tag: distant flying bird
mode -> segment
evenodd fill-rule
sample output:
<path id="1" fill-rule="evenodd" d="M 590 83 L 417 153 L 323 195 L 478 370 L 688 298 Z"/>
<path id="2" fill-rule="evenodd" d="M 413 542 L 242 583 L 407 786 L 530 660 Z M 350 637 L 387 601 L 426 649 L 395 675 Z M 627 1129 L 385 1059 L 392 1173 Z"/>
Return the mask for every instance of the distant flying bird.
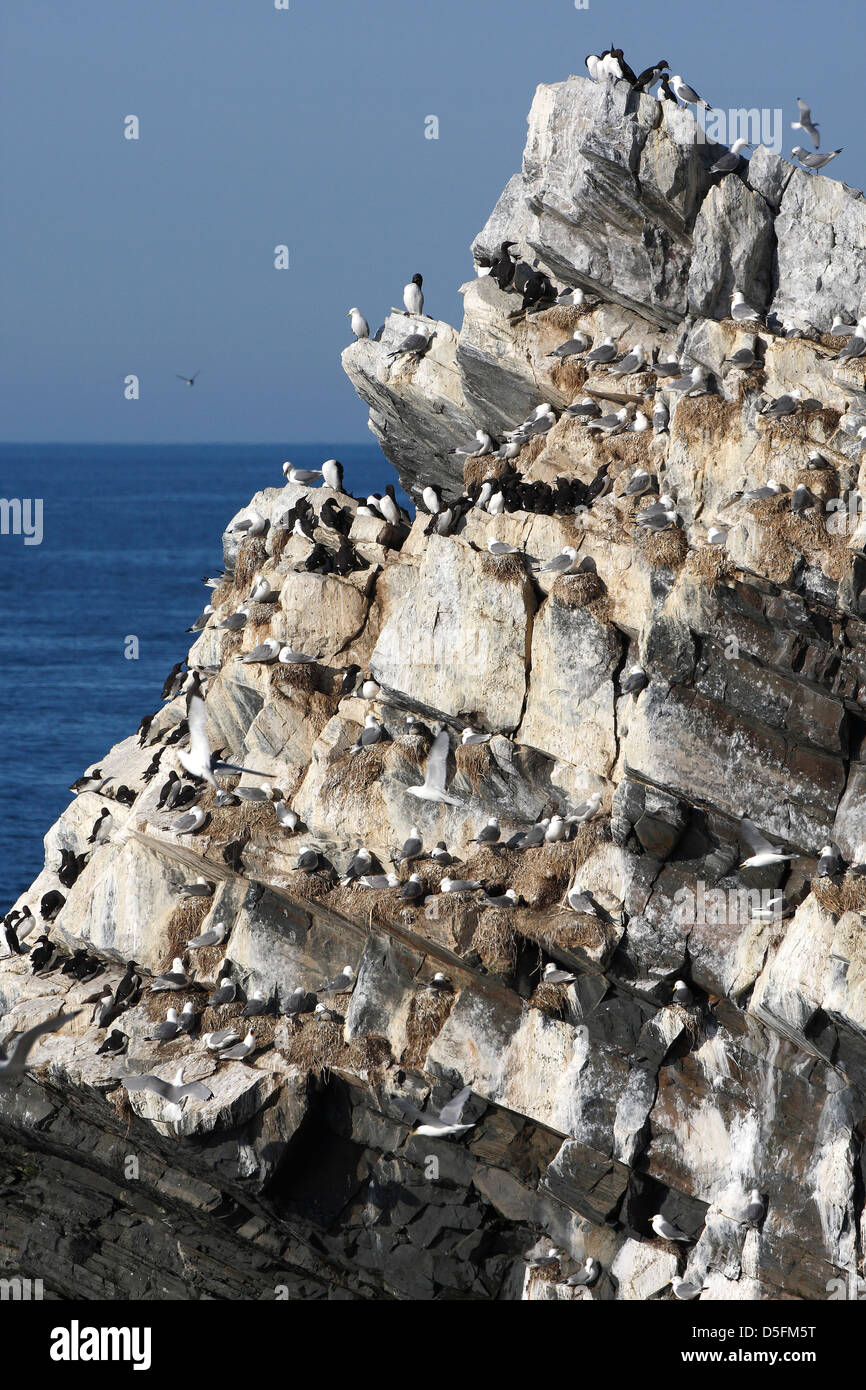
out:
<path id="1" fill-rule="evenodd" d="M 820 139 L 818 123 L 813 121 L 810 108 L 801 98 L 797 98 L 800 116 L 799 120 L 791 123 L 791 128 L 795 130 L 801 130 L 811 138 L 815 150 L 819 149 Z"/>
<path id="2" fill-rule="evenodd" d="M 180 374 L 176 374 L 177 377 L 185 383 L 187 387 L 192 387 L 195 383 L 196 378 L 201 373 L 198 370 L 193 376 L 189 377 Z"/>
<path id="3" fill-rule="evenodd" d="M 69 1014 L 60 1013 L 22 1032 L 12 1049 L 11 1054 L 7 1057 L 5 1053 L 0 1058 L 0 1082 L 14 1080 L 23 1074 L 29 1054 L 39 1037 L 45 1034 L 55 1032 L 67 1022 L 78 1016 L 79 1010 Z"/>

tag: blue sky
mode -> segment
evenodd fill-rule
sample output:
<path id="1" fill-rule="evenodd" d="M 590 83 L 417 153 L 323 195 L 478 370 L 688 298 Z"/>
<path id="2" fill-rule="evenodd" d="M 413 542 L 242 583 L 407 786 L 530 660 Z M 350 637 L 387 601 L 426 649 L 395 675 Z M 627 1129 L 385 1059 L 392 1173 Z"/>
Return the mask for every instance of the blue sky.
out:
<path id="1" fill-rule="evenodd" d="M 520 158 L 535 85 L 584 72 L 583 56 L 617 41 L 636 70 L 663 56 L 716 106 L 784 108 L 788 152 L 797 94 L 810 100 L 827 148 L 847 146 L 832 172 L 862 188 L 866 137 L 853 116 L 861 75 L 863 11 L 853 0 L 829 0 L 818 10 L 776 0 L 735 0 L 710 8 L 676 0 L 657 6 L 624 0 L 576 9 L 573 0 L 367 0 L 291 0 L 288 12 L 265 0 L 20 0 L 3 8 L 0 30 L 0 106 L 6 136 L 1 158 L 4 328 L 0 369 L 4 439 L 151 441 L 362 439 L 367 420 L 340 368 L 339 353 L 349 338 L 345 310 L 357 302 L 375 329 L 414 271 L 424 273 L 428 312 L 460 323 L 459 285 L 473 273 L 468 247 Z M 123 401 L 123 378 L 130 371 L 141 378 L 141 400 Z M 141 120 L 140 140 L 123 140 L 123 120 L 131 113 Z M 290 247 L 290 270 L 273 269 L 275 245 Z M 202 372 L 194 390 L 185 389 L 175 372 Z M 428 115 L 439 118 L 439 140 L 423 138 Z"/>

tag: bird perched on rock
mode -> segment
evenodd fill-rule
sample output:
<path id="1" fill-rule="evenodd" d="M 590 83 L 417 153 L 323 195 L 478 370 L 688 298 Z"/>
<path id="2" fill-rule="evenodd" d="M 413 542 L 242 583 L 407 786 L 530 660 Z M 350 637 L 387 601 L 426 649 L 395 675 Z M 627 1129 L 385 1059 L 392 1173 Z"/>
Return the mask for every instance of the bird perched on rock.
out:
<path id="1" fill-rule="evenodd" d="M 363 339 L 369 337 L 369 325 L 367 321 L 355 305 L 347 312 L 347 316 L 351 321 L 350 325 L 356 339 Z"/>
<path id="2" fill-rule="evenodd" d="M 702 107 L 708 110 L 712 109 L 709 103 L 702 98 L 680 75 L 671 75 L 669 84 L 675 95 L 680 101 L 687 105 L 693 105 Z"/>
<path id="3" fill-rule="evenodd" d="M 154 978 L 150 986 L 151 992 L 174 991 L 186 989 L 191 982 L 191 978 L 185 970 L 181 959 L 176 957 L 173 961 L 171 970 Z"/>
<path id="4" fill-rule="evenodd" d="M 791 154 L 806 168 L 813 172 L 818 172 L 842 152 L 843 147 L 827 153 L 809 153 L 802 147 L 798 145 L 792 149 Z"/>
<path id="5" fill-rule="evenodd" d="M 632 694 L 636 697 L 649 684 L 649 679 L 645 671 L 639 664 L 634 664 L 621 682 L 621 690 L 623 694 Z"/>
<path id="6" fill-rule="evenodd" d="M 761 313 L 748 304 L 742 291 L 735 288 L 731 295 L 731 318 L 737 322 L 755 321 L 761 322 L 764 317 Z"/>
<path id="7" fill-rule="evenodd" d="M 559 967 L 554 962 L 549 962 L 545 965 L 542 975 L 542 982 L 546 984 L 570 984 L 575 982 L 577 978 L 575 975 Z"/>
<path id="8" fill-rule="evenodd" d="M 413 315 L 423 315 L 424 301 L 424 295 L 422 290 L 423 278 L 420 273 L 416 273 L 404 288 L 403 293 L 403 302 L 407 313 Z"/>
<path id="9" fill-rule="evenodd" d="M 472 842 L 477 844 L 493 846 L 499 841 L 501 835 L 499 820 L 494 816 L 489 818 L 486 824 Z"/>
<path id="10" fill-rule="evenodd" d="M 209 1006 L 215 1008 L 234 1002 L 238 996 L 239 988 L 238 984 L 231 976 L 231 965 L 227 962 L 223 962 L 217 982 L 217 987 L 208 999 Z"/>
<path id="11" fill-rule="evenodd" d="M 429 349 L 436 333 L 414 332 L 403 337 L 397 348 L 388 354 L 388 360 L 392 361 L 400 356 L 409 356 L 414 358 L 417 363 Z"/>
<path id="12" fill-rule="evenodd" d="M 667 1220 L 661 1213 L 656 1213 L 651 1220 L 652 1228 L 656 1235 L 669 1241 L 689 1243 L 693 1242 L 693 1237 L 684 1233 Z"/>
<path id="13" fill-rule="evenodd" d="M 720 173 L 728 173 L 732 172 L 745 163 L 744 150 L 753 146 L 753 142 L 742 138 L 735 140 L 729 151 L 719 157 L 709 169 L 709 174 Z"/>

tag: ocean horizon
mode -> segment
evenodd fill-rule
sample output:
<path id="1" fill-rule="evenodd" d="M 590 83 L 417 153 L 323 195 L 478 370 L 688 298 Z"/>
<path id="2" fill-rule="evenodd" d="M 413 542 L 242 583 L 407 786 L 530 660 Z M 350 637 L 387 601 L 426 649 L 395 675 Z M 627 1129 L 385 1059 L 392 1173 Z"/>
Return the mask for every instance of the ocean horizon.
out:
<path id="1" fill-rule="evenodd" d="M 182 444 L 6 443 L 0 445 L 2 499 L 22 501 L 25 527 L 39 509 L 25 505 L 42 500 L 42 542 L 27 544 L 24 533 L 0 535 L 0 661 L 4 675 L 3 729 L 8 763 L 0 784 L 0 863 L 3 873 L 1 914 L 37 876 L 43 862 L 42 839 L 70 799 L 69 783 L 100 760 L 114 743 L 135 732 L 142 717 L 160 708 L 162 683 L 171 667 L 185 657 L 193 636 L 185 631 L 210 599 L 201 578 L 222 568 L 221 534 L 233 515 L 261 488 L 283 485 L 282 462 L 287 456 L 302 467 L 315 467 L 332 455 L 343 461 L 347 488 L 358 495 L 381 490 L 398 476 L 375 442 L 323 442 L 280 444 L 231 442 Z M 128 659 L 129 637 L 138 638 L 138 659 Z"/>

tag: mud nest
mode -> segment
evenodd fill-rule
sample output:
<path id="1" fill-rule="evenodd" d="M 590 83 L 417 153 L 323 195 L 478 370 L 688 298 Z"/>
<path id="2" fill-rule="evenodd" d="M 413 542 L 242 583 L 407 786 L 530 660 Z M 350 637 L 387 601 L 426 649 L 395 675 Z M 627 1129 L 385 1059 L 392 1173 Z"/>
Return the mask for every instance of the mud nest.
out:
<path id="1" fill-rule="evenodd" d="M 591 604 L 596 608 L 601 600 L 607 599 L 606 585 L 597 573 L 590 571 L 571 575 L 561 575 L 555 580 L 550 594 L 558 605 L 569 609 L 588 608 Z"/>
<path id="2" fill-rule="evenodd" d="M 310 873 L 299 871 L 292 872 L 289 882 L 289 890 L 293 898 L 311 901 L 319 899 L 328 894 L 334 886 L 335 880 L 333 873 L 328 870 L 320 870 Z"/>
<path id="3" fill-rule="evenodd" d="M 584 364 L 574 356 L 563 359 L 553 359 L 555 364 L 552 369 L 551 376 L 553 383 L 561 392 L 572 400 L 576 394 L 584 385 L 587 379 L 588 373 Z"/>
<path id="4" fill-rule="evenodd" d="M 203 898 L 195 897 L 179 903 L 172 911 L 163 932 L 164 950 L 161 960 L 160 971 L 169 970 L 175 957 L 183 958 L 187 952 L 186 941 L 200 934 L 201 925 L 213 906 L 213 896 Z"/>
<path id="5" fill-rule="evenodd" d="M 229 631 L 223 634 L 220 652 L 220 664 L 223 668 L 231 658 L 240 653 L 243 646 L 244 636 L 243 631 Z"/>
<path id="6" fill-rule="evenodd" d="M 274 561 L 278 561 L 282 555 L 293 535 L 292 529 L 288 527 L 281 527 L 279 528 L 271 528 L 269 535 L 271 550 L 271 556 Z"/>
<path id="7" fill-rule="evenodd" d="M 319 691 L 322 672 L 318 663 L 306 664 L 282 664 L 278 662 L 269 667 L 269 683 L 272 688 L 289 694 L 297 691 L 309 694 Z"/>
<path id="8" fill-rule="evenodd" d="M 520 555 L 512 554 L 502 556 L 498 558 L 487 553 L 481 556 L 480 570 L 483 577 L 502 584 L 526 583 L 528 579 L 525 559 Z"/>
<path id="9" fill-rule="evenodd" d="M 494 458 L 491 454 L 478 457 L 466 458 L 464 462 L 463 473 L 464 485 L 468 488 L 476 485 L 480 485 L 487 479 L 499 479 L 511 465 L 507 460 Z"/>
<path id="10" fill-rule="evenodd" d="M 560 904 L 576 871 L 596 846 L 609 838 L 609 824 L 605 821 L 597 820 L 578 827 L 574 839 L 528 849 L 518 853 L 513 870 L 509 868 L 509 883 L 528 906 L 536 911 Z"/>
<path id="11" fill-rule="evenodd" d="M 656 533 L 641 530 L 641 534 L 636 538 L 640 549 L 647 561 L 653 568 L 662 567 L 672 570 L 677 570 L 683 566 L 689 551 L 688 540 L 683 530 L 678 527 L 673 527 L 668 530 Z"/>
<path id="12" fill-rule="evenodd" d="M 818 566 L 836 584 L 845 576 L 851 563 L 847 535 L 828 532 L 819 512 L 814 507 L 800 517 L 790 512 L 790 494 L 782 494 L 776 497 L 760 500 L 749 504 L 748 512 L 759 525 L 758 548 L 767 579 L 777 582 L 785 582 L 801 555 L 809 564 Z"/>
<path id="13" fill-rule="evenodd" d="M 354 1074 L 370 1080 L 382 1080 L 385 1071 L 394 1063 L 389 1042 L 384 1036 L 371 1034 L 354 1039 L 348 1046 L 342 1065 Z"/>
<path id="14" fill-rule="evenodd" d="M 687 570 L 711 589 L 724 584 L 733 579 L 736 573 L 736 567 L 722 548 L 707 545 L 689 553 L 687 564 Z"/>
<path id="15" fill-rule="evenodd" d="M 240 544 L 235 562 L 233 574 L 233 582 L 236 590 L 250 591 L 256 574 L 264 568 L 268 560 L 268 556 L 264 538 L 260 536 L 252 536 L 244 539 Z"/>
<path id="16" fill-rule="evenodd" d="M 608 940 L 604 925 L 593 914 L 577 914 L 567 910 L 549 911 L 542 920 L 536 917 L 520 925 L 525 937 L 553 954 L 558 950 L 572 952 L 582 951 L 591 956 L 602 952 Z"/>
<path id="17" fill-rule="evenodd" d="M 848 911 L 861 912 L 866 910 L 866 876 L 851 875 L 847 874 L 840 881 L 827 878 L 813 878 L 811 884 L 812 890 L 819 904 L 828 911 L 838 915 Z"/>
<path id="18" fill-rule="evenodd" d="M 717 395 L 701 395 L 696 397 L 684 396 L 677 404 L 672 424 L 685 443 L 697 446 L 703 446 L 717 442 L 733 433 L 742 415 L 742 405 L 736 401 L 727 401 Z"/>
<path id="19" fill-rule="evenodd" d="M 305 1071 L 321 1075 L 345 1060 L 348 1050 L 343 1040 L 343 1022 L 321 1021 L 311 1017 L 300 1020 L 296 1031 L 289 1041 L 284 1053 L 289 1063 Z"/>
<path id="20" fill-rule="evenodd" d="M 209 831 L 211 843 L 217 842 L 221 844 L 246 837 L 251 840 L 261 840 L 267 837 L 277 829 L 276 813 L 273 802 L 251 802 L 241 801 L 238 805 L 222 807 L 212 810 Z"/>
<path id="21" fill-rule="evenodd" d="M 454 755 L 457 772 L 462 773 L 476 790 L 495 763 L 494 759 L 488 744 L 465 745 L 461 743 L 455 749 Z"/>
<path id="22" fill-rule="evenodd" d="M 322 800 L 326 802 L 331 796 L 365 792 L 378 783 L 381 777 L 385 759 L 390 745 L 385 741 L 363 748 L 356 753 L 349 753 L 329 765 L 323 781 Z"/>
<path id="23" fill-rule="evenodd" d="M 428 1049 L 441 1030 L 454 1005 L 456 996 L 452 990 L 421 988 L 414 996 L 410 1005 L 406 1028 L 406 1044 L 400 1059 L 401 1065 L 411 1069 L 424 1070 Z"/>
<path id="24" fill-rule="evenodd" d="M 536 986 L 528 1002 L 530 1008 L 535 1008 L 555 1019 L 562 1019 L 565 1015 L 567 1004 L 567 986 L 563 984 L 549 984 L 541 980 Z"/>
<path id="25" fill-rule="evenodd" d="M 509 977 L 515 970 L 520 951 L 521 940 L 514 926 L 510 909 L 493 909 L 482 910 L 472 938 L 472 947 L 478 954 L 485 968 L 493 974 Z"/>
<path id="26" fill-rule="evenodd" d="M 794 414 L 769 421 L 770 429 L 774 439 L 791 441 L 800 440 L 810 440 L 817 434 L 819 443 L 826 441 L 838 428 L 841 412 L 829 407 L 824 407 L 819 410 L 811 411 L 807 413 L 800 411 Z"/>

